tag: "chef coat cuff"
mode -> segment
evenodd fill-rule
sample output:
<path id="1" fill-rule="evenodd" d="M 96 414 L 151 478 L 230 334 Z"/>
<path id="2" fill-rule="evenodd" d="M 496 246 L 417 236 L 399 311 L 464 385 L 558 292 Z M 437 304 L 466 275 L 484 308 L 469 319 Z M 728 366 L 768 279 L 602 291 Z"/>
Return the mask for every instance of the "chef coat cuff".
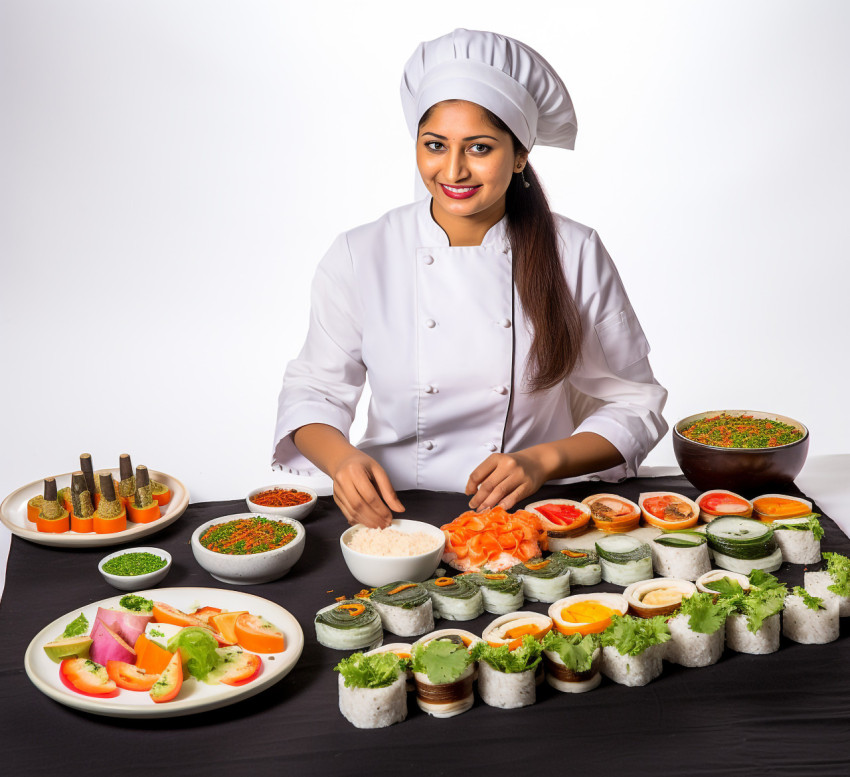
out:
<path id="1" fill-rule="evenodd" d="M 638 441 L 629 430 L 612 419 L 601 416 L 590 416 L 579 425 L 573 434 L 584 432 L 592 432 L 604 438 L 616 448 L 624 458 L 624 463 L 603 471 L 595 473 L 593 478 L 611 482 L 619 482 L 627 478 L 636 476 L 639 465 L 648 451 L 643 452 Z"/>
<path id="2" fill-rule="evenodd" d="M 315 465 L 300 453 L 294 444 L 293 435 L 296 430 L 308 424 L 319 423 L 336 428 L 347 438 L 352 421 L 349 412 L 326 401 L 302 401 L 295 406 L 291 406 L 278 418 L 271 462 L 273 468 L 284 470 L 296 475 L 316 475 L 322 473 Z"/>

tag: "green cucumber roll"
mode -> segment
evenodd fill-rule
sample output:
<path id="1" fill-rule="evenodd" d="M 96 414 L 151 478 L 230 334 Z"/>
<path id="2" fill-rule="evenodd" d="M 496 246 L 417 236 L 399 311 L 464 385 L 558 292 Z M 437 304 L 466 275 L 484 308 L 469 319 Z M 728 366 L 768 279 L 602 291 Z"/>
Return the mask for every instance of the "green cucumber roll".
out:
<path id="1" fill-rule="evenodd" d="M 518 564 L 511 568 L 510 572 L 522 580 L 524 596 L 526 600 L 548 603 L 552 603 L 568 595 L 570 591 L 571 570 L 563 560 L 561 553 L 551 554 L 548 558 L 537 557 Z"/>
<path id="2" fill-rule="evenodd" d="M 694 581 L 711 569 L 709 554 L 705 535 L 696 531 L 683 530 L 663 533 L 649 543 L 651 550 L 654 569 L 660 576 L 678 578 L 690 581 Z"/>
<path id="3" fill-rule="evenodd" d="M 653 572 L 651 552 L 649 545 L 627 534 L 611 534 L 600 539 L 596 544 L 596 549 L 599 556 L 603 580 L 610 583 L 624 587 L 636 582 L 654 577 Z"/>
<path id="4" fill-rule="evenodd" d="M 508 572 L 493 573 L 485 568 L 480 572 L 467 573 L 458 577 L 467 580 L 480 588 L 482 594 L 485 611 L 494 614 L 505 614 L 520 609 L 524 603 L 523 584 L 519 578 Z"/>
<path id="5" fill-rule="evenodd" d="M 450 620 L 459 621 L 471 620 L 483 614 L 484 610 L 483 596 L 479 587 L 466 578 L 440 577 L 421 583 L 431 597 L 434 615 Z"/>
<path id="6" fill-rule="evenodd" d="M 756 569 L 768 572 L 776 571 L 782 564 L 782 552 L 776 541 L 773 528 L 769 525 L 757 520 L 729 516 L 716 519 L 706 526 L 705 534 L 716 566 L 746 575 Z"/>
<path id="7" fill-rule="evenodd" d="M 380 616 L 375 608 L 367 601 L 356 599 L 348 599 L 330 605 L 319 610 L 315 618 L 316 637 L 320 644 L 333 649 L 344 650 L 357 650 L 363 648 L 371 649 L 380 646 L 383 640 L 383 630 Z"/>
<path id="8" fill-rule="evenodd" d="M 406 581 L 398 581 L 375 589 L 369 600 L 378 612 L 384 628 L 391 633 L 401 636 L 417 636 L 433 629 L 434 625 L 432 601 L 428 591 L 425 587 L 417 583 Z"/>
<path id="9" fill-rule="evenodd" d="M 573 549 L 565 548 L 551 555 L 561 555 L 564 564 L 570 569 L 570 585 L 595 585 L 601 582 L 602 573 L 597 552 L 593 549 Z"/>

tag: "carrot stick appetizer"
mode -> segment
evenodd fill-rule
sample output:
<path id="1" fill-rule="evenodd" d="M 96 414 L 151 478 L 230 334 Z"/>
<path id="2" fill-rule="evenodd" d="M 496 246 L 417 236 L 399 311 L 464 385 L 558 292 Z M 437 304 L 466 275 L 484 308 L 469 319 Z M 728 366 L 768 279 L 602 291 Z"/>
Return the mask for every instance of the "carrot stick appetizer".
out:
<path id="1" fill-rule="evenodd" d="M 93 519 L 94 511 L 90 492 L 88 490 L 84 474 L 80 471 L 72 474 L 71 496 L 72 506 L 70 522 L 72 532 L 87 533 L 94 531 Z"/>
<path id="2" fill-rule="evenodd" d="M 116 496 L 114 482 L 110 473 L 100 475 L 99 482 L 102 494 L 101 499 L 93 515 L 93 526 L 95 533 L 101 534 L 118 532 L 126 529 L 127 519 L 126 511 Z"/>
<path id="3" fill-rule="evenodd" d="M 136 469 L 136 474 L 133 480 L 135 488 L 134 495 L 127 501 L 127 509 L 129 520 L 135 523 L 147 523 L 157 520 L 160 516 L 160 507 L 153 498 L 151 485 L 147 468 L 143 465 L 139 465 Z"/>
<path id="4" fill-rule="evenodd" d="M 37 531 L 51 533 L 62 533 L 68 531 L 70 527 L 69 513 L 58 502 L 55 478 L 49 477 L 44 479 L 44 492 L 43 503 L 36 521 Z"/>

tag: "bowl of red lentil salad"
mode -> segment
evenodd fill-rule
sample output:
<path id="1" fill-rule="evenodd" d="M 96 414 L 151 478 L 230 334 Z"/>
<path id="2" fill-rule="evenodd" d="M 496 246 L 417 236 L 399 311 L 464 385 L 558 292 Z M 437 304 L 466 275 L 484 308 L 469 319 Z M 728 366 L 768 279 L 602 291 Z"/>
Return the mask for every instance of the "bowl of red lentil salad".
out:
<path id="1" fill-rule="evenodd" d="M 196 561 L 217 580 L 235 585 L 246 585 L 270 582 L 284 576 L 300 558 L 304 550 L 306 533 L 302 524 L 293 518 L 259 515 L 255 513 L 243 513 L 225 516 L 208 521 L 196 528 L 191 538 L 191 547 Z"/>
<path id="2" fill-rule="evenodd" d="M 249 510 L 255 513 L 272 516 L 283 516 L 300 520 L 306 517 L 316 505 L 318 496 L 316 492 L 309 488 L 287 484 L 279 484 L 252 489 L 245 500 Z"/>
<path id="3" fill-rule="evenodd" d="M 809 432 L 803 424 L 791 418 L 773 413 L 745 410 L 717 410 L 697 414 L 684 418 L 675 425 L 673 431 L 673 448 L 678 463 L 687 479 L 698 489 L 727 489 L 746 496 L 763 493 L 766 486 L 788 485 L 799 474 L 805 462 L 809 445 Z"/>

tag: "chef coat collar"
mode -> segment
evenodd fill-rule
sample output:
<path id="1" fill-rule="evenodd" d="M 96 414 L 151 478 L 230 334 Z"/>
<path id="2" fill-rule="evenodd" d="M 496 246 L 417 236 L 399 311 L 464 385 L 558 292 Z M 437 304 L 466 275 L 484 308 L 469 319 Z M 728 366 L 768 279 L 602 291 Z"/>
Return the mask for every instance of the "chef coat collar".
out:
<path id="1" fill-rule="evenodd" d="M 436 221 L 431 212 L 432 198 L 428 197 L 418 202 L 420 213 L 420 219 L 428 247 L 450 247 L 448 235 Z M 508 253 L 510 245 L 507 235 L 507 216 L 505 215 L 487 231 L 480 246 L 466 246 L 466 248 L 475 248 L 479 247 Z"/>

